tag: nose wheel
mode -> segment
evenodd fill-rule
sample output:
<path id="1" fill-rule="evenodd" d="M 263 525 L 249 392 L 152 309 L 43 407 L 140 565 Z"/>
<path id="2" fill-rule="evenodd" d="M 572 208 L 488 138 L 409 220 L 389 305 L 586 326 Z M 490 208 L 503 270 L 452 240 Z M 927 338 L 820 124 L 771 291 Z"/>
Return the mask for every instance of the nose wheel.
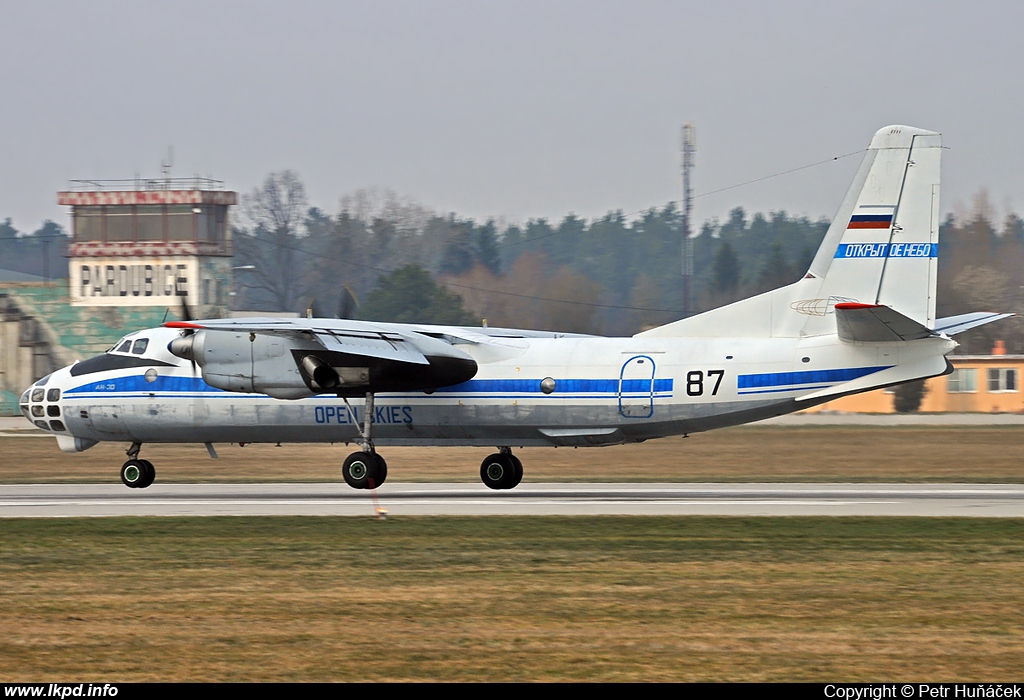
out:
<path id="1" fill-rule="evenodd" d="M 153 465 L 150 461 L 142 459 L 130 459 L 123 464 L 120 474 L 123 483 L 130 488 L 145 488 L 151 485 L 155 479 L 155 469 Z"/>
<path id="2" fill-rule="evenodd" d="M 142 443 L 133 443 L 125 453 L 129 458 L 121 468 L 120 476 L 123 483 L 130 488 L 145 488 L 151 485 L 155 479 L 155 468 L 150 461 L 138 458 Z"/>
<path id="3" fill-rule="evenodd" d="M 523 466 L 521 461 L 508 450 L 493 454 L 483 460 L 480 470 L 481 479 L 485 485 L 492 489 L 499 490 L 506 490 L 514 488 L 520 483 L 523 477 Z"/>

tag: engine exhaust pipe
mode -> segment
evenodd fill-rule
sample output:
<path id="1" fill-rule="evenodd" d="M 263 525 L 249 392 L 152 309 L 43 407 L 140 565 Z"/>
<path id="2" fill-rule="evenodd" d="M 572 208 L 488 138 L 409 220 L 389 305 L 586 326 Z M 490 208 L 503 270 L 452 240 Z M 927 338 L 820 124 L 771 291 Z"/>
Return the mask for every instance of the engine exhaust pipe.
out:
<path id="1" fill-rule="evenodd" d="M 339 376 L 335 370 L 322 360 L 312 355 L 307 355 L 301 361 L 301 367 L 315 388 L 327 390 L 336 388 L 340 382 Z"/>

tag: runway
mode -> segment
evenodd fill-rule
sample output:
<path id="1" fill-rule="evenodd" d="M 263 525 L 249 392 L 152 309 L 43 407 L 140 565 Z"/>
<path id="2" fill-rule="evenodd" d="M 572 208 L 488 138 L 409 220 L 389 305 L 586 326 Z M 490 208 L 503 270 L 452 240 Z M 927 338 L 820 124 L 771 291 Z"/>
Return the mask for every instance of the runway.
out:
<path id="1" fill-rule="evenodd" d="M 0 485 L 0 517 L 229 516 L 309 515 L 374 517 L 378 505 L 391 516 L 458 515 L 645 515 L 1024 517 L 1024 485 L 930 484 L 718 484 L 526 483 L 511 491 L 491 491 L 481 484 L 451 483 L 426 484 L 406 483 L 386 484 L 375 492 L 353 490 L 342 483 L 288 484 L 155 484 L 146 490 L 131 490 L 119 484 Z"/>

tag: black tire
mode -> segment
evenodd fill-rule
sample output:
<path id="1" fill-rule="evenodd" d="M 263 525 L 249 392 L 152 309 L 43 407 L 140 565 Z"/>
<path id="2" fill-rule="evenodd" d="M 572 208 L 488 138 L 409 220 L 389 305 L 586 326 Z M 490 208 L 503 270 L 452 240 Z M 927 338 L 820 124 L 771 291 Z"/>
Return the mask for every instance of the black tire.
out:
<path id="1" fill-rule="evenodd" d="M 120 474 L 123 483 L 130 488 L 139 488 L 145 481 L 147 472 L 144 465 L 140 460 L 130 459 L 123 464 Z"/>
<path id="2" fill-rule="evenodd" d="M 381 486 L 386 480 L 388 473 L 388 467 L 386 462 L 380 454 L 374 453 L 378 463 L 378 470 L 377 477 L 374 482 L 374 488 Z"/>
<path id="3" fill-rule="evenodd" d="M 368 489 L 371 478 L 375 484 L 379 482 L 380 463 L 376 454 L 360 451 L 350 454 L 346 459 L 342 468 L 343 477 L 348 485 L 357 489 Z"/>
<path id="4" fill-rule="evenodd" d="M 141 483 L 136 488 L 146 488 L 153 484 L 155 480 L 155 468 L 149 460 L 142 459 L 138 460 L 144 468 L 144 477 Z"/>
<path id="5" fill-rule="evenodd" d="M 522 462 L 515 456 L 511 454 L 508 455 L 514 464 L 515 476 L 513 483 L 507 488 L 511 489 L 514 488 L 520 484 L 522 480 L 524 472 Z"/>
<path id="6" fill-rule="evenodd" d="M 499 490 L 509 489 L 514 485 L 516 474 L 515 464 L 510 455 L 496 453 L 489 456 L 483 460 L 480 471 L 481 479 L 485 485 L 492 489 Z"/>

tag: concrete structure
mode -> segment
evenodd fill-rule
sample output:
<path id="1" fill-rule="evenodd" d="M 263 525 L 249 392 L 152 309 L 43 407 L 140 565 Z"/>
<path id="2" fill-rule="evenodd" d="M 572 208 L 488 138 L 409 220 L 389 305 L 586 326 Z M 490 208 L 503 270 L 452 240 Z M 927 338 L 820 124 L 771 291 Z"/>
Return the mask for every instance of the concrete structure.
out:
<path id="1" fill-rule="evenodd" d="M 991 355 L 952 355 L 948 357 L 955 368 L 952 374 L 926 380 L 926 390 L 919 412 L 943 412 L 1024 413 L 1024 393 L 1021 388 L 1021 381 L 1024 376 L 1024 355 L 1006 355 L 1004 342 L 998 340 Z M 838 399 L 815 407 L 806 412 L 832 411 L 862 413 L 894 413 L 894 389 L 884 389 Z"/>
<path id="2" fill-rule="evenodd" d="M 232 252 L 229 207 L 237 203 L 237 193 L 225 190 L 221 181 L 202 178 L 162 178 L 149 180 L 71 181 L 69 189 L 58 193 L 58 203 L 72 207 L 72 233 L 69 294 L 72 306 L 110 307 L 133 306 L 176 307 L 185 298 L 201 317 L 222 316 L 228 307 L 228 295 L 231 285 L 231 260 Z"/>
<path id="3" fill-rule="evenodd" d="M 168 318 L 177 319 L 183 299 L 197 316 L 216 317 L 227 315 L 232 278 L 232 244 L 228 209 L 237 202 L 237 193 L 225 190 L 222 182 L 203 178 L 163 178 L 149 180 L 71 181 L 69 188 L 58 193 L 58 203 L 71 207 L 70 280 L 49 281 L 10 271 L 0 274 L 0 414 L 17 414 L 17 398 L 26 386 L 55 369 L 102 352 L 128 331 L 156 326 Z"/>

